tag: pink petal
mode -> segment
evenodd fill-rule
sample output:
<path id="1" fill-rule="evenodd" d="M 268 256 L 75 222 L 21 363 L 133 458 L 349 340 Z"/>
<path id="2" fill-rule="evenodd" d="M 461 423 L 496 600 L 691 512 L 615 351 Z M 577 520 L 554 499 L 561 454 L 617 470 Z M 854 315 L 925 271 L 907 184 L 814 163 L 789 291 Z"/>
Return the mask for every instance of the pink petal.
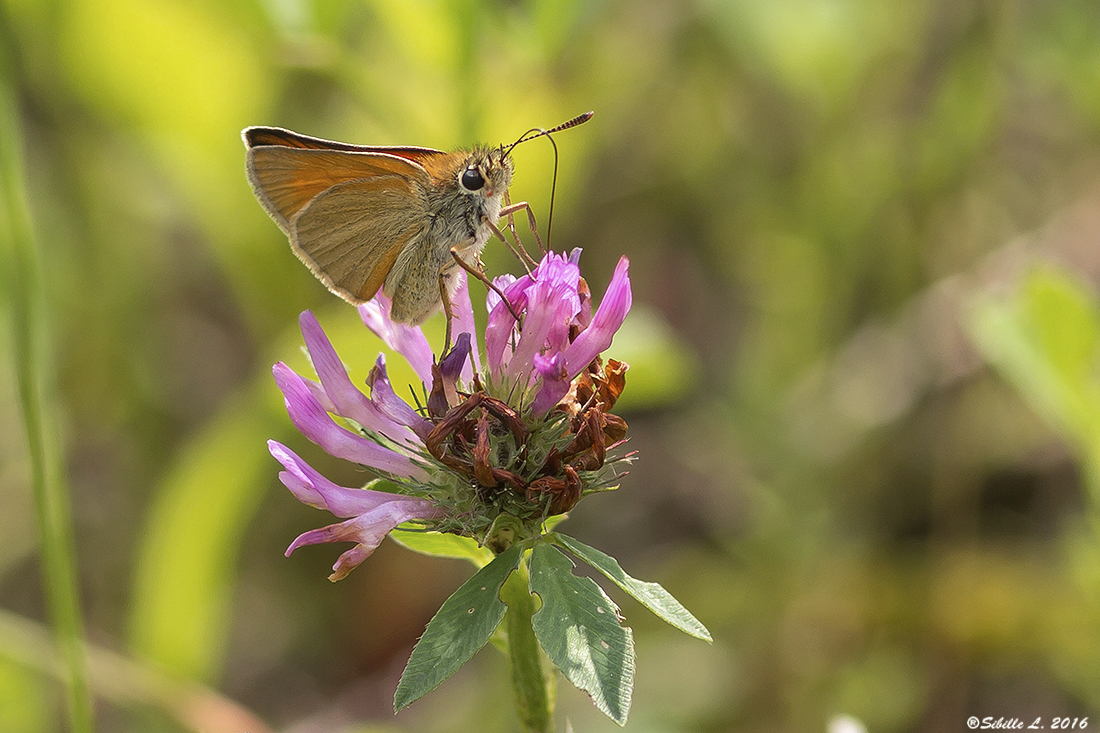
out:
<path id="1" fill-rule="evenodd" d="M 281 391 L 291 420 L 303 435 L 332 455 L 398 476 L 423 476 L 425 472 L 408 457 L 383 447 L 336 424 L 314 396 L 303 379 L 281 361 L 273 367 L 274 377 Z"/>
<path id="2" fill-rule="evenodd" d="M 371 389 L 371 400 L 381 413 L 396 422 L 409 427 L 418 436 L 422 439 L 426 438 L 432 427 L 431 423 L 421 416 L 406 402 L 395 394 L 386 371 L 385 356 L 379 353 L 375 366 L 371 371 L 366 382 Z"/>
<path id="3" fill-rule="evenodd" d="M 284 553 L 289 557 L 298 547 L 331 542 L 355 542 L 356 546 L 342 554 L 333 567 L 334 573 L 328 577 L 333 581 L 340 580 L 373 552 L 389 532 L 402 523 L 414 518 L 428 518 L 434 515 L 434 508 L 427 514 L 421 506 L 409 502 L 424 503 L 409 499 L 391 502 L 380 506 L 373 510 L 340 523 L 309 531 L 296 538 Z"/>
<path id="4" fill-rule="evenodd" d="M 452 328 L 454 334 L 468 333 L 471 337 L 471 343 L 472 365 L 468 360 L 464 366 L 460 377 L 463 382 L 467 384 L 471 383 L 475 369 L 479 374 L 481 370 L 481 361 L 476 336 L 478 332 L 468 286 L 467 272 L 463 271 L 458 274 L 458 285 L 454 294 L 452 306 L 454 314 L 454 322 Z"/>
<path id="5" fill-rule="evenodd" d="M 427 512 L 433 506 L 427 501 L 396 494 L 368 489 L 341 487 L 323 476 L 287 447 L 272 439 L 268 443 L 270 453 L 287 469 L 279 474 L 280 480 L 300 501 L 315 508 L 327 510 L 338 517 L 347 518 L 363 514 L 373 510 L 383 504 L 396 501 L 419 502 Z"/>
<path id="6" fill-rule="evenodd" d="M 391 348 L 404 356 L 425 385 L 430 385 L 432 380 L 431 369 L 434 359 L 430 345 L 420 328 L 394 322 L 390 316 L 391 301 L 380 292 L 373 299 L 358 307 L 361 318 L 365 324 Z"/>
<path id="7" fill-rule="evenodd" d="M 511 313 L 497 294 L 490 289 L 487 299 L 488 318 L 485 334 L 486 357 L 491 375 L 500 375 L 507 360 L 505 355 L 507 346 L 516 332 L 516 322 Z M 517 280 L 512 275 L 504 275 L 494 279 L 494 283 L 504 294 L 518 313 L 526 304 L 525 290 L 533 283 L 528 275 Z"/>
<path id="8" fill-rule="evenodd" d="M 532 372 L 534 356 L 556 345 L 558 351 L 568 344 L 568 328 L 579 306 L 576 294 L 576 276 L 571 284 L 567 281 L 548 278 L 535 282 L 527 291 L 528 302 L 520 338 L 510 359 L 506 373 L 508 377 L 519 380 L 519 384 L 526 385 L 525 377 Z"/>
<path id="9" fill-rule="evenodd" d="M 314 367 L 321 381 L 325 393 L 335 408 L 333 412 L 354 421 L 366 429 L 386 436 L 393 440 L 406 443 L 418 442 L 409 428 L 390 419 L 365 395 L 354 386 L 329 340 L 311 312 L 305 310 L 298 319 Z M 328 407 L 322 402 L 322 407 Z"/>
<path id="10" fill-rule="evenodd" d="M 334 414 L 339 414 L 335 405 L 320 383 L 301 376 L 302 381 L 307 387 L 318 402 L 327 412 Z"/>
<path id="11" fill-rule="evenodd" d="M 566 371 L 564 354 L 556 353 L 549 357 L 538 355 L 534 358 L 535 367 L 542 379 L 539 390 L 532 404 L 532 411 L 535 416 L 540 417 L 545 414 L 556 405 L 568 394 L 571 383 L 571 379 Z"/>
<path id="12" fill-rule="evenodd" d="M 611 281 L 590 324 L 564 352 L 567 363 L 566 367 L 570 380 L 576 376 L 591 363 L 593 359 L 608 348 L 611 344 L 615 333 L 622 324 L 632 304 L 632 297 L 628 272 L 629 260 L 623 255 L 617 266 Z"/>

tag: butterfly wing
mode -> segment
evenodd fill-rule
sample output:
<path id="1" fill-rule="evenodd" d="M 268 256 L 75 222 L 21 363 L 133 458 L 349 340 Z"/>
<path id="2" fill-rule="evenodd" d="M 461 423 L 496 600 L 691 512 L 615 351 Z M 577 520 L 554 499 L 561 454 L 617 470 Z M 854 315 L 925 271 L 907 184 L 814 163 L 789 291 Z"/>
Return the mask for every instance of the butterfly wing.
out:
<path id="1" fill-rule="evenodd" d="M 423 168 L 399 157 L 374 153 L 351 153 L 338 151 L 265 146 L 249 150 L 247 170 L 255 195 L 270 215 L 285 233 L 289 234 L 289 223 L 315 197 L 334 186 L 351 181 L 385 177 L 407 177 L 424 186 L 430 179 Z"/>
<path id="2" fill-rule="evenodd" d="M 248 150 L 247 170 L 255 195 L 288 237 L 296 254 L 331 291 L 356 305 L 370 299 L 381 286 L 401 251 L 421 236 L 428 218 L 425 193 L 432 179 L 420 161 L 447 155 L 439 150 L 408 147 L 365 147 L 314 138 L 278 128 L 252 127 L 242 133 Z"/>
<path id="3" fill-rule="evenodd" d="M 430 186 L 431 179 L 421 161 L 447 155 L 441 151 L 424 148 L 359 146 L 314 138 L 278 128 L 252 127 L 244 130 L 243 135 L 247 150 L 247 173 L 255 195 L 270 215 L 285 233 L 289 234 L 289 223 L 313 198 L 331 187 L 345 182 L 382 176 L 406 177 L 421 186 Z"/>
<path id="4" fill-rule="evenodd" d="M 424 194 L 406 179 L 391 175 L 351 181 L 330 187 L 310 201 L 291 222 L 289 234 L 292 247 L 296 254 L 331 291 L 348 301 L 358 305 L 372 298 L 381 286 L 403 249 L 415 244 L 422 235 L 427 219 Z"/>
<path id="5" fill-rule="evenodd" d="M 246 147 L 250 149 L 261 146 L 274 146 L 354 152 L 380 152 L 405 157 L 415 162 L 442 152 L 434 149 L 412 146 L 364 146 L 312 137 L 281 128 L 253 126 L 245 129 L 242 134 Z"/>

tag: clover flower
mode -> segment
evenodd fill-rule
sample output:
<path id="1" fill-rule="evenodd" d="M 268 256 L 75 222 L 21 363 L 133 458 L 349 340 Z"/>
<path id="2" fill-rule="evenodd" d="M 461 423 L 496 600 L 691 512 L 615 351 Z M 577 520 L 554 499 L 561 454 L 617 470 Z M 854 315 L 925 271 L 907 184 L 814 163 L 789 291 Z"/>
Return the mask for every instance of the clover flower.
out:
<path id="1" fill-rule="evenodd" d="M 625 385 L 626 364 L 601 358 L 632 306 L 627 259 L 623 256 L 595 313 L 586 281 L 579 275 L 579 248 L 568 255 L 548 253 L 529 275 L 497 277 L 488 298 L 482 353 L 464 272 L 454 297 L 455 346 L 436 359 L 422 330 L 392 321 L 389 301 L 382 295 L 359 308 L 363 323 L 406 359 L 423 383 L 423 400 L 414 405 L 398 397 L 388 378 L 385 361 L 380 354 L 368 378 L 369 395 L 356 388 L 316 319 L 308 310 L 299 317 L 302 333 L 319 382 L 299 376 L 281 361 L 272 369 L 291 419 L 301 433 L 332 455 L 370 468 L 381 478 L 364 488 L 341 487 L 328 480 L 280 442 L 269 441 L 270 452 L 285 467 L 279 479 L 301 502 L 326 510 L 345 521 L 301 534 L 287 549 L 287 556 L 300 546 L 330 542 L 354 542 L 356 546 L 340 555 L 330 579 L 339 580 L 370 555 L 389 532 L 409 521 L 422 528 L 472 537 L 498 554 L 517 541 L 540 535 L 546 518 L 568 512 L 583 495 L 614 488 L 630 455 L 619 452 L 627 432 L 626 421 L 610 412 Z"/>

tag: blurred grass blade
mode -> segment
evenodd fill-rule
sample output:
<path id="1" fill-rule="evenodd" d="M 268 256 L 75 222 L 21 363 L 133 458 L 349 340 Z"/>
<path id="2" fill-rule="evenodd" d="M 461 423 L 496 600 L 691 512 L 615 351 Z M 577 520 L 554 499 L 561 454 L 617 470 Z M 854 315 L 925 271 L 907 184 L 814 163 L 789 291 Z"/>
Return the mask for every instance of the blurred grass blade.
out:
<path id="1" fill-rule="evenodd" d="M 1094 501 L 1100 500 L 1100 380 L 1097 376 L 1096 365 L 1100 356 L 1100 305 L 1093 290 L 1068 272 L 1047 266 L 1030 272 L 1017 289 L 1009 294 L 983 295 L 972 301 L 967 324 L 971 337 L 987 361 L 1005 376 L 1034 410 L 1065 438 L 1082 459 Z"/>
<path id="2" fill-rule="evenodd" d="M 246 530 L 274 477 L 268 453 L 262 448 L 270 432 L 270 419 L 264 399 L 267 379 L 229 400 L 221 411 L 181 449 L 178 458 L 166 471 L 148 514 L 137 556 L 130 627 L 131 650 L 142 657 L 156 661 L 162 668 L 182 677 L 205 681 L 218 677 L 227 649 L 234 586 Z"/>
<path id="3" fill-rule="evenodd" d="M 234 701 L 205 686 L 196 683 L 176 680 L 150 665 L 142 663 L 90 643 L 86 648 L 89 680 L 99 698 L 121 706 L 150 706 L 166 712 L 187 730 L 202 733 L 214 731 L 247 731 L 251 733 L 271 733 L 271 729 L 256 714 Z M 22 667 L 53 677 L 64 677 L 64 671 L 48 632 L 33 621 L 0 609 L 0 656 L 11 660 Z"/>
<path id="4" fill-rule="evenodd" d="M 49 613 L 65 661 L 71 731 L 86 733 L 93 729 L 91 697 L 86 682 L 82 620 L 77 598 L 75 550 L 72 534 L 71 511 L 55 437 L 50 435 L 56 411 L 51 407 L 52 375 L 42 354 L 48 342 L 43 322 L 37 257 L 23 179 L 21 126 L 11 78 L 10 60 L 6 54 L 0 58 L 0 217 L 0 231 L 8 267 L 6 274 L 12 320 L 12 356 L 29 456 L 30 476 L 41 548 L 43 580 Z"/>

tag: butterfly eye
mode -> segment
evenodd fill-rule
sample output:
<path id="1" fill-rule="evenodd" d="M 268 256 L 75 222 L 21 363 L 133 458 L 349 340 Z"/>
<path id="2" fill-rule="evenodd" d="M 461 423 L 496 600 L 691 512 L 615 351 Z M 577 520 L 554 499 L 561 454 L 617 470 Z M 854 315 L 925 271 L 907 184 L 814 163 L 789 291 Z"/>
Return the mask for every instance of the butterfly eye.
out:
<path id="1" fill-rule="evenodd" d="M 470 167 L 465 170 L 460 178 L 460 182 L 463 188 L 469 191 L 477 191 L 484 187 L 485 181 L 479 170 L 475 167 Z"/>

